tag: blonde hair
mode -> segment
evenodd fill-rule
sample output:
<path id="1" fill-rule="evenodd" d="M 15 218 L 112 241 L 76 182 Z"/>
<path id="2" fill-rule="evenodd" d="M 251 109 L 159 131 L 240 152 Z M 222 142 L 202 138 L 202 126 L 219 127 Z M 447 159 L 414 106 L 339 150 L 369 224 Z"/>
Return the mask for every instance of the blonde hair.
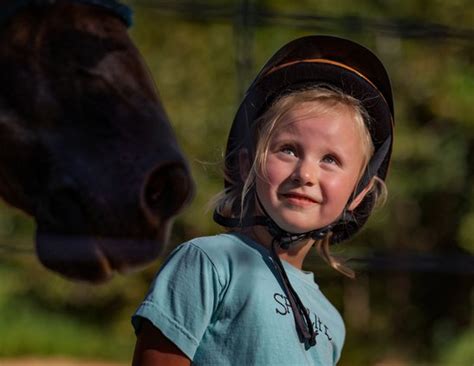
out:
<path id="1" fill-rule="evenodd" d="M 298 105 L 305 104 L 311 104 L 311 113 L 318 113 L 322 114 L 333 108 L 347 108 L 351 111 L 364 148 L 363 166 L 358 178 L 360 180 L 374 152 L 374 148 L 369 131 L 371 119 L 359 100 L 333 87 L 324 85 L 308 89 L 291 92 L 277 99 L 254 123 L 252 129 L 254 139 L 251 143 L 255 151 L 254 156 L 250 156 L 251 152 L 241 150 L 230 152 L 236 155 L 237 164 L 233 166 L 225 165 L 224 174 L 226 181 L 230 183 L 228 187 L 217 195 L 210 203 L 219 214 L 225 217 L 242 219 L 252 214 L 251 210 L 255 208 L 255 196 L 251 193 L 254 189 L 257 176 L 266 174 L 266 161 L 271 140 L 280 127 L 286 115 Z M 319 255 L 333 268 L 350 277 L 354 277 L 354 272 L 343 264 L 341 260 L 337 259 L 331 255 L 329 249 L 330 235 L 315 243 Z M 384 182 L 376 176 L 370 184 L 374 202 L 380 202 L 386 195 L 386 188 Z M 253 158 L 247 175 L 245 179 L 241 179 L 242 173 L 241 161 L 246 158 Z"/>

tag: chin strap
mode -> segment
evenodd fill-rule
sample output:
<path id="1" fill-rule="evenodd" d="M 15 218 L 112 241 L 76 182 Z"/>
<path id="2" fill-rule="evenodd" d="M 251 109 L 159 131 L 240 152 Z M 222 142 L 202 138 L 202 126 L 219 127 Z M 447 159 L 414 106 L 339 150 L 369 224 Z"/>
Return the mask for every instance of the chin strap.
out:
<path id="1" fill-rule="evenodd" d="M 278 238 L 281 248 L 287 250 L 294 243 L 304 239 L 320 240 L 327 236 L 331 232 L 334 225 L 328 225 L 320 229 L 298 234 L 287 232 L 283 230 L 271 219 L 265 216 L 258 216 L 242 218 L 243 219 L 225 217 L 221 215 L 216 211 L 213 212 L 213 220 L 218 224 L 224 227 L 233 228 L 241 228 L 255 226 L 262 226 L 266 227 L 272 238 Z"/>
<path id="2" fill-rule="evenodd" d="M 292 286 L 277 252 L 277 247 L 282 245 L 277 238 L 274 238 L 271 245 L 271 254 L 273 262 L 284 291 L 285 292 L 291 307 L 294 318 L 297 331 L 300 341 L 305 344 L 308 348 L 316 345 L 316 337 L 318 333 L 314 327 L 309 315 L 309 312 L 304 305 L 296 292 Z"/>
<path id="3" fill-rule="evenodd" d="M 335 224 L 330 224 L 322 228 L 302 233 L 291 233 L 280 228 L 267 212 L 260 200 L 259 196 L 255 194 L 257 202 L 264 215 L 260 216 L 246 217 L 241 219 L 225 217 L 221 215 L 215 209 L 213 216 L 214 221 L 221 226 L 234 228 L 239 227 L 262 226 L 266 227 L 269 233 L 274 239 L 277 238 L 281 248 L 287 250 L 294 243 L 306 239 L 320 240 L 326 237 L 332 230 Z M 347 216 L 343 214 L 341 219 L 336 222 L 337 225 L 341 220 L 347 220 Z"/>

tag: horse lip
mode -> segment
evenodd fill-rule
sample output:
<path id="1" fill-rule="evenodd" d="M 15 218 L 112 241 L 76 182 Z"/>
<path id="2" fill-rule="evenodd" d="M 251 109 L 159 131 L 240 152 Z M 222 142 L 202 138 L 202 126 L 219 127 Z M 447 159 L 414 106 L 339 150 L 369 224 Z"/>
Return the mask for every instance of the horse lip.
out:
<path id="1" fill-rule="evenodd" d="M 101 283 L 110 280 L 115 273 L 127 273 L 133 270 L 141 269 L 156 259 L 161 252 L 163 238 L 155 240 L 132 238 L 88 236 L 80 236 L 61 234 L 37 230 L 36 237 L 36 248 L 38 257 L 44 266 L 57 273 L 69 279 L 94 283 Z"/>
<path id="2" fill-rule="evenodd" d="M 112 277 L 114 270 L 113 265 L 103 251 L 95 243 L 94 239 L 88 237 L 49 233 L 38 231 L 36 235 L 36 248 L 38 257 L 44 266 L 55 272 L 60 274 L 69 279 L 97 283 L 104 282 Z"/>

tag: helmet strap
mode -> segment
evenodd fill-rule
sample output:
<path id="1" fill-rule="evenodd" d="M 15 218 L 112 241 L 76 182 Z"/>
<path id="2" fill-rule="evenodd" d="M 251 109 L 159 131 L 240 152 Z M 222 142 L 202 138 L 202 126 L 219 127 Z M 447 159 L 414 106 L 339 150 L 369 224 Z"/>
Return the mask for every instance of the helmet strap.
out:
<path id="1" fill-rule="evenodd" d="M 294 243 L 302 240 L 310 238 L 314 240 L 319 240 L 324 238 L 327 234 L 331 232 L 333 225 L 331 224 L 321 228 L 302 233 L 293 233 L 286 231 L 279 226 L 271 217 L 265 209 L 257 193 L 255 193 L 256 199 L 258 204 L 264 215 L 267 219 L 266 226 L 268 231 L 274 240 L 278 240 L 281 248 L 286 250 Z"/>
<path id="2" fill-rule="evenodd" d="M 367 186 L 370 182 L 373 177 L 376 176 L 383 162 L 389 151 L 391 144 L 391 135 L 385 140 L 380 147 L 374 154 L 370 160 L 365 171 L 360 180 L 354 192 L 353 197 L 355 197 L 363 191 Z"/>
<path id="3" fill-rule="evenodd" d="M 308 348 L 317 344 L 316 337 L 318 333 L 317 329 L 315 329 L 309 316 L 308 311 L 292 286 L 277 252 L 277 247 L 281 245 L 277 238 L 273 238 L 270 250 L 273 263 L 277 273 L 277 277 L 279 278 L 284 291 L 290 304 L 294 318 L 297 331 L 300 341 L 305 344 Z"/>
<path id="4" fill-rule="evenodd" d="M 321 240 L 329 234 L 336 225 L 350 221 L 354 221 L 353 217 L 350 213 L 344 212 L 339 220 L 322 228 L 317 229 L 302 233 L 293 233 L 286 231 L 279 227 L 266 211 L 257 194 L 255 194 L 258 204 L 264 215 L 239 218 L 224 217 L 215 210 L 213 214 L 213 220 L 218 224 L 225 227 L 234 228 L 241 228 L 253 226 L 262 226 L 266 227 L 271 237 L 279 242 L 281 248 L 287 250 L 294 243 L 306 239 Z"/>

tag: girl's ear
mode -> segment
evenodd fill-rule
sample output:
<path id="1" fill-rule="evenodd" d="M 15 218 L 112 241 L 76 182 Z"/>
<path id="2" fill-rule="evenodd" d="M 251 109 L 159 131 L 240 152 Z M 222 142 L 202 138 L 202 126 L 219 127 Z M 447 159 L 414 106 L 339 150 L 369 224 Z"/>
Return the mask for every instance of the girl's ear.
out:
<path id="1" fill-rule="evenodd" d="M 363 200 L 367 194 L 373 187 L 374 183 L 374 179 L 371 179 L 371 180 L 363 190 L 351 201 L 348 207 L 348 211 L 352 211 L 356 209 Z"/>
<path id="2" fill-rule="evenodd" d="M 249 174 L 250 170 L 250 164 L 248 150 L 244 148 L 239 151 L 239 163 L 240 175 L 242 182 L 245 182 Z"/>

